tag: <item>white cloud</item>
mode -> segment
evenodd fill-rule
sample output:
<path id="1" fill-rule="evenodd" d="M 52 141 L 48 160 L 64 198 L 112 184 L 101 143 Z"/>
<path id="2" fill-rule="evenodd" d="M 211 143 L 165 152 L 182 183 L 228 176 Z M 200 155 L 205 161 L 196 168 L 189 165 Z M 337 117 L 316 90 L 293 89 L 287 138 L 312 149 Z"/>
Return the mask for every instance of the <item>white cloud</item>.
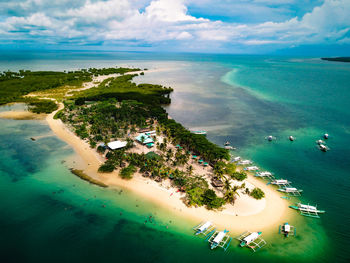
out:
<path id="1" fill-rule="evenodd" d="M 349 43 L 350 20 L 348 17 L 350 13 L 350 0 L 325 0 L 323 4 L 315 8 L 301 17 L 294 17 L 281 22 L 271 21 L 253 24 L 225 22 L 217 20 L 210 20 L 203 17 L 191 15 L 187 6 L 190 2 L 199 4 L 199 0 L 109 0 L 105 1 L 97 0 L 58 1 L 36 0 L 18 1 L 0 2 L 0 8 L 10 10 L 13 15 L 7 17 L 0 22 L 0 29 L 1 39 L 17 39 L 48 42 L 72 41 L 81 45 L 97 42 L 129 41 L 127 43 L 144 44 L 155 44 L 159 45 L 173 41 L 185 47 L 212 46 L 217 48 L 233 44 L 250 45 L 285 45 L 289 46 L 310 43 Z M 271 4 L 273 0 L 254 0 L 260 4 Z M 284 0 L 284 4 L 291 4 L 293 0 Z M 212 3 L 212 0 L 203 0 L 203 3 Z"/>

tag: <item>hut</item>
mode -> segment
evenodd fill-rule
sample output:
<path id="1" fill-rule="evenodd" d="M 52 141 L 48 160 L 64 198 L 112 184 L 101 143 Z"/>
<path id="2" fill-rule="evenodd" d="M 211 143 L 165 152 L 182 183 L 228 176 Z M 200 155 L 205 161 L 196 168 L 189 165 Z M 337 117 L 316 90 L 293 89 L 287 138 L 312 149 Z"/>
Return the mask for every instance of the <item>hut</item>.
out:
<path id="1" fill-rule="evenodd" d="M 216 177 L 212 179 L 211 184 L 215 187 L 219 188 L 224 186 L 224 184 L 221 180 Z"/>
<path id="2" fill-rule="evenodd" d="M 113 142 L 109 142 L 107 145 L 110 150 L 114 150 L 124 148 L 127 144 L 127 142 L 117 141 L 111 141 Z"/>

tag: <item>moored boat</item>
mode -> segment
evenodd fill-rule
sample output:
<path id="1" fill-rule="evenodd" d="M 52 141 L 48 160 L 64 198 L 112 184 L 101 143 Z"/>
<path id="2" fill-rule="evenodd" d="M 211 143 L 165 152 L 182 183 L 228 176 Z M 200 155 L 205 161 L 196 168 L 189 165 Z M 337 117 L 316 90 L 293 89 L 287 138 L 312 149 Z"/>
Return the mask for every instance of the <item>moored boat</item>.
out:
<path id="1" fill-rule="evenodd" d="M 254 232 L 244 238 L 242 240 L 240 244 L 241 247 L 243 247 L 250 244 L 252 242 L 256 240 L 262 233 L 263 232 Z"/>

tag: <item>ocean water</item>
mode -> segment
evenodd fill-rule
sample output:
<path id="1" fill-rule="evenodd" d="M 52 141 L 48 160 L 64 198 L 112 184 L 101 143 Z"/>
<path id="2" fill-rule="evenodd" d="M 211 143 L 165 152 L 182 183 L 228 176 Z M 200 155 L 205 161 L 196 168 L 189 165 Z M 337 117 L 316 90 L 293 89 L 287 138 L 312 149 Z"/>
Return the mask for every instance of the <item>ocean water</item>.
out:
<path id="1" fill-rule="evenodd" d="M 2 262 L 111 262 L 208 262 L 212 261 L 261 262 L 347 262 L 350 258 L 348 250 L 350 237 L 345 228 L 350 218 L 348 209 L 350 184 L 349 169 L 350 158 L 349 137 L 350 129 L 348 105 L 350 97 L 350 64 L 327 62 L 314 58 L 193 54 L 122 53 L 114 52 L 103 53 L 81 52 L 0 52 L 0 70 L 43 69 L 57 70 L 122 65 L 148 68 L 157 70 L 135 80 L 139 82 L 160 83 L 174 88 L 171 105 L 166 108 L 171 116 L 189 128 L 207 130 L 209 139 L 220 145 L 229 140 L 237 149 L 233 154 L 254 160 L 255 164 L 293 182 L 295 186 L 304 190 L 302 200 L 314 204 L 327 211 L 319 220 L 297 216 L 293 223 L 297 228 L 297 238 L 282 239 L 278 234 L 267 235 L 268 246 L 253 255 L 247 249 L 239 249 L 235 240 L 227 252 L 210 250 L 203 240 L 192 235 L 191 228 L 195 223 L 122 189 L 101 189 L 77 178 L 68 171 L 75 153 L 70 147 L 55 137 L 44 121 L 17 121 L 0 119 L 0 210 L 0 247 Z M 327 144 L 331 149 L 326 153 L 320 152 L 314 143 L 326 132 L 331 134 Z M 270 134 L 278 138 L 272 142 L 266 142 L 265 137 Z M 289 134 L 297 138 L 293 143 L 288 140 Z M 39 138 L 34 143 L 29 137 Z"/>

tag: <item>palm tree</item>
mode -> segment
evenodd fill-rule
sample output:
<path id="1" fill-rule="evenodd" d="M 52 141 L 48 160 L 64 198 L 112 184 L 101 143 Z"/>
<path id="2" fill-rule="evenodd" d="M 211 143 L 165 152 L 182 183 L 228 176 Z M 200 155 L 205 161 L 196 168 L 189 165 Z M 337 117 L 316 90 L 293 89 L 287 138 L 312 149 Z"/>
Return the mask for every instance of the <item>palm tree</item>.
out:
<path id="1" fill-rule="evenodd" d="M 190 164 L 187 168 L 187 172 L 191 177 L 193 170 L 193 166 L 191 165 Z"/>
<path id="2" fill-rule="evenodd" d="M 144 153 L 144 147 L 145 137 L 143 136 L 141 136 L 141 142 L 143 151 Z"/>

